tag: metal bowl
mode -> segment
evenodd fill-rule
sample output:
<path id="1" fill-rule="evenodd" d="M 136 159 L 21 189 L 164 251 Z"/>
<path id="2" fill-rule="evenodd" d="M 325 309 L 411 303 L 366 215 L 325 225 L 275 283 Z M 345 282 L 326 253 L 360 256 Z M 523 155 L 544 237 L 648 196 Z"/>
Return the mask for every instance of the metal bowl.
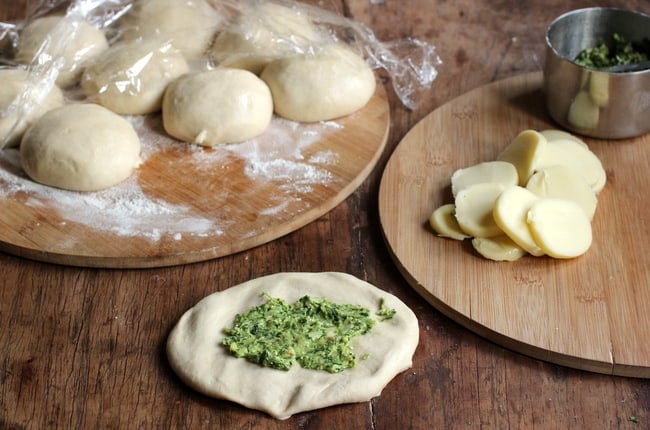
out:
<path id="1" fill-rule="evenodd" d="M 596 138 L 619 139 L 637 136 L 650 131 L 650 68 L 634 71 L 601 71 L 576 65 L 573 61 L 584 49 L 596 46 L 612 38 L 613 34 L 617 33 L 629 41 L 639 41 L 650 36 L 650 16 L 640 13 L 622 9 L 597 7 L 571 11 L 555 19 L 549 26 L 546 37 L 547 48 L 544 70 L 544 90 L 548 111 L 552 118 L 563 127 L 576 133 Z"/>

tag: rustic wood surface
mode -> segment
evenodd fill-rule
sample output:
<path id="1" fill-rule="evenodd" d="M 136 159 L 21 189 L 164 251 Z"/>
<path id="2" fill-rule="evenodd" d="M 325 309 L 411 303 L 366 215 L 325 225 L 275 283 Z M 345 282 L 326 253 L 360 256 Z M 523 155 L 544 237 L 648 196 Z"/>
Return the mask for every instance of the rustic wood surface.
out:
<path id="1" fill-rule="evenodd" d="M 148 116 L 136 126 L 143 145 L 144 161 L 129 179 L 107 190 L 95 193 L 71 193 L 33 184 L 14 163 L 0 164 L 7 173 L 7 185 L 19 188 L 21 192 L 8 193 L 0 201 L 0 250 L 19 256 L 46 262 L 88 267 L 119 268 L 146 268 L 198 262 L 246 250 L 285 235 L 324 215 L 355 191 L 373 170 L 386 145 L 389 131 L 389 107 L 383 86 L 377 86 L 375 94 L 363 108 L 346 117 L 331 121 L 325 126 L 274 121 L 265 132 L 252 141 L 226 148 L 199 148 L 175 141 L 165 134 L 159 114 Z M 269 173 L 258 174 L 248 172 L 269 169 L 279 177 L 269 180 Z M 106 213 L 112 206 L 115 216 L 107 220 Z M 265 151 L 277 154 L 273 157 L 261 154 Z M 125 235 L 125 225 L 131 226 Z"/>
<path id="2" fill-rule="evenodd" d="M 414 36 L 435 44 L 444 62 L 433 88 L 421 96 L 422 103 L 412 111 L 400 105 L 389 85 L 387 91 L 391 106 L 391 129 L 387 148 L 375 170 L 356 192 L 327 214 L 295 232 L 254 249 L 205 262 L 173 267 L 135 270 L 83 269 L 37 262 L 0 253 L 0 367 L 0 428 L 247 428 L 251 429 L 354 428 L 390 429 L 477 428 L 650 428 L 650 384 L 647 380 L 597 374 L 551 364 L 505 349 L 462 327 L 434 309 L 409 286 L 392 261 L 381 234 L 377 198 L 383 167 L 404 134 L 436 107 L 488 82 L 542 69 L 545 28 L 554 17 L 572 8 L 602 5 L 628 7 L 650 13 L 648 0 L 551 0 L 543 2 L 511 0 L 391 1 L 351 0 L 331 3 L 338 11 L 370 26 L 382 41 Z M 187 389 L 168 368 L 163 347 L 168 331 L 181 314 L 205 295 L 263 274 L 296 270 L 309 271 L 337 270 L 354 274 L 402 298 L 414 310 L 420 321 L 420 342 L 412 368 L 395 378 L 378 398 L 366 403 L 333 407 L 278 421 L 230 403 L 206 398 Z M 17 19 L 24 13 L 26 1 L 1 0 L 0 11 L 4 19 Z"/>
<path id="3" fill-rule="evenodd" d="M 638 255 L 646 255 L 646 242 L 638 238 L 647 225 L 645 193 L 650 185 L 650 177 L 644 174 L 650 165 L 650 135 L 612 141 L 583 138 L 602 162 L 610 181 L 599 195 L 597 213 L 592 223 L 594 239 L 589 252 L 577 259 L 565 260 L 527 256 L 513 263 L 488 261 L 474 252 L 469 243 L 438 238 L 427 223 L 434 208 L 451 202 L 450 179 L 455 170 L 494 159 L 518 133 L 526 129 L 543 130 L 557 128 L 546 113 L 542 91 L 542 72 L 533 72 L 503 79 L 468 92 L 435 110 L 409 131 L 393 153 L 385 168 L 379 190 L 379 213 L 382 229 L 398 266 L 415 289 L 438 309 L 456 321 L 496 342 L 528 355 L 580 369 L 627 376 L 650 377 L 650 321 L 647 317 L 650 310 L 650 291 L 638 285 L 650 285 L 650 266 Z"/>

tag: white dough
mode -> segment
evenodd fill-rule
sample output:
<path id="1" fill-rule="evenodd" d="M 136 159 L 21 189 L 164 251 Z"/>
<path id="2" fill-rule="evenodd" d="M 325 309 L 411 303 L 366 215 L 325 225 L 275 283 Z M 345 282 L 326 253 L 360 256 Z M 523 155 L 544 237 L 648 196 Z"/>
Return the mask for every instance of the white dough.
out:
<path id="1" fill-rule="evenodd" d="M 138 39 L 149 40 L 155 39 L 161 42 L 169 42 L 189 60 L 197 58 L 206 52 L 220 24 L 221 20 L 215 10 L 204 0 L 141 0 L 134 3 L 134 7 L 125 17 L 120 20 L 120 27 L 122 31 L 122 40 L 129 41 Z"/>
<path id="2" fill-rule="evenodd" d="M 167 343 L 167 353 L 171 367 L 186 384 L 206 395 L 234 401 L 247 407 L 264 411 L 279 419 L 285 419 L 293 414 L 337 404 L 366 401 L 378 395 L 394 376 L 410 367 L 419 337 L 418 321 L 412 311 L 396 297 L 348 274 L 330 272 L 326 273 L 281 273 L 255 279 L 206 297 L 185 313 L 170 333 Z M 383 298 L 387 307 L 397 310 L 395 316 L 387 321 L 378 321 L 370 332 L 353 340 L 354 353 L 359 357 L 369 354 L 368 359 L 358 359 L 355 367 L 338 373 L 305 369 L 295 363 L 288 371 L 266 368 L 231 355 L 221 344 L 224 337 L 223 329 L 232 326 L 235 315 L 265 302 L 262 292 L 292 303 L 304 296 L 323 297 L 335 303 L 360 305 L 369 309 L 373 315 L 378 308 L 379 300 Z"/>
<path id="3" fill-rule="evenodd" d="M 210 146 L 238 142 L 253 138 L 265 131 L 271 121 L 273 110 L 273 103 L 270 92 L 266 84 L 254 74 L 242 69 L 217 68 L 211 71 L 197 72 L 185 75 L 170 84 L 164 96 L 163 105 L 163 125 L 168 134 L 180 140 L 205 146 Z"/>
<path id="4" fill-rule="evenodd" d="M 151 113 L 160 110 L 164 92 L 169 82 L 189 71 L 189 67 L 185 59 L 178 51 L 168 44 L 161 44 L 156 40 L 150 41 L 127 42 L 114 45 L 99 58 L 87 67 L 81 79 L 81 87 L 90 101 L 100 104 L 117 113 L 129 115 L 139 115 Z"/>
<path id="5" fill-rule="evenodd" d="M 28 72 L 20 69 L 0 69 L 0 125 L 0 148 L 17 146 L 25 130 L 37 119 L 46 112 L 64 104 L 64 98 L 60 89 L 55 84 L 44 97 L 35 88 L 24 94 L 25 101 L 16 99 L 22 96 L 28 82 Z M 24 115 L 20 111 L 21 106 L 26 109 Z"/>
<path id="6" fill-rule="evenodd" d="M 248 70 L 256 74 L 260 74 L 266 65 L 273 60 L 306 52 L 313 43 L 318 42 L 321 38 L 317 30 L 306 15 L 298 9 L 268 2 L 259 4 L 244 9 L 235 22 L 223 30 L 216 38 L 211 48 L 211 56 L 214 62 L 221 66 L 240 68 Z"/>
<path id="7" fill-rule="evenodd" d="M 98 105 L 90 104 L 71 104 L 50 111 L 42 116 L 25 134 L 20 147 L 21 161 L 24 170 L 35 181 L 51 186 L 76 191 L 94 191 L 110 187 L 126 179 L 140 163 L 140 142 L 138 136 L 129 122 L 118 115 Z"/>
<path id="8" fill-rule="evenodd" d="M 16 55 L 16 61 L 21 64 L 29 64 L 35 57 L 44 41 L 48 40 L 49 45 L 46 52 L 53 57 L 63 59 L 63 64 L 60 69 L 56 80 L 57 86 L 66 87 L 76 84 L 86 64 L 108 48 L 108 43 L 103 32 L 85 21 L 70 21 L 69 25 L 57 26 L 63 18 L 59 16 L 49 16 L 36 19 L 27 25 L 20 35 Z"/>
<path id="9" fill-rule="evenodd" d="M 338 45 L 331 45 L 317 52 L 280 59 L 272 62 L 263 70 L 261 77 L 269 86 L 273 95 L 275 111 L 278 115 L 291 120 L 302 122 L 314 122 L 335 119 L 352 113 L 363 107 L 374 94 L 376 83 L 373 71 L 362 58 L 348 49 Z"/>

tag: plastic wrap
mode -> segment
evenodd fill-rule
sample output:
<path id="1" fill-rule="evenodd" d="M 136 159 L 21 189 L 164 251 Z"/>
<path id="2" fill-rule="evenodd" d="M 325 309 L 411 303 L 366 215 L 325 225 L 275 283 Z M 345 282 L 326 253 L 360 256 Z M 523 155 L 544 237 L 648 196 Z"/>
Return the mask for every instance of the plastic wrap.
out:
<path id="1" fill-rule="evenodd" d="M 2 50 L 2 67 L 27 68 L 28 76 L 23 91 L 9 106 L 0 106 L 0 118 L 16 118 L 14 127 L 22 125 L 36 106 L 41 105 L 47 96 L 57 84 L 57 77 L 72 64 L 64 60 L 65 49 L 79 38 L 81 25 L 88 23 L 103 31 L 110 49 L 128 39 L 134 41 L 151 36 L 158 36 L 159 49 L 173 48 L 182 51 L 181 36 L 193 36 L 205 30 L 212 34 L 201 53 L 187 56 L 189 67 L 196 69 L 209 69 L 227 62 L 210 53 L 213 40 L 228 31 L 253 46 L 259 46 L 260 35 L 274 45 L 269 53 L 279 47 L 280 55 L 316 53 L 322 46 L 333 42 L 344 43 L 366 59 L 367 64 L 374 69 L 384 69 L 389 76 L 396 94 L 406 107 L 413 108 L 418 105 L 418 94 L 429 89 L 436 77 L 440 61 L 433 46 L 417 39 L 408 39 L 382 42 L 364 25 L 331 11 L 294 1 L 282 0 L 247 0 L 243 1 L 225 0 L 206 0 L 212 21 L 198 24 L 180 16 L 175 10 L 171 18 L 160 18 L 161 26 L 138 33 L 140 23 L 153 21 L 137 0 L 78 0 L 71 2 L 59 0 L 41 0 L 28 3 L 26 19 L 22 22 L 0 23 L 0 46 Z M 31 61 L 26 64 L 17 64 L 15 55 L 20 46 L 21 31 L 37 18 L 59 13 L 62 19 L 51 30 Z M 125 68 L 124 76 L 113 83 L 122 92 L 137 91 L 144 85 L 140 73 L 148 64 L 152 56 L 146 54 Z M 286 20 L 280 20 L 272 13 L 253 13 L 265 4 L 289 10 L 293 15 L 289 19 L 307 20 L 316 30 L 317 36 L 301 33 L 300 26 L 287 25 Z M 80 85 L 66 85 L 66 97 L 75 100 L 93 100 L 93 96 L 85 93 Z M 80 62 L 93 60 L 76 58 L 71 61 L 81 70 L 85 65 Z M 9 141 L 2 136 L 1 147 L 9 146 Z M 175 33 L 165 31 L 164 25 Z M 184 0 L 174 0 L 177 5 Z"/>
<path id="2" fill-rule="evenodd" d="M 63 10 L 60 21 L 50 29 L 30 61 L 23 65 L 17 61 L 21 33 L 31 22 L 59 11 L 66 2 L 52 0 L 28 3 L 28 14 L 26 21 L 18 23 L 2 23 L 3 28 L 10 29 L 3 35 L 10 40 L 5 43 L 3 61 L 6 67 L 13 67 L 27 70 L 24 88 L 8 106 L 0 106 L 0 120 L 13 121 L 14 125 L 6 125 L 8 133 L 1 137 L 0 144 L 2 148 L 15 145 L 15 134 L 30 125 L 31 121 L 36 119 L 32 114 L 39 106 L 43 106 L 50 93 L 58 90 L 56 82 L 65 65 L 64 59 L 66 50 L 79 34 L 80 27 L 88 23 L 98 28 L 107 28 L 115 22 L 113 21 L 130 7 L 128 2 L 89 0 L 81 0 L 70 4 L 68 8 Z M 69 66 L 80 70 L 80 65 L 74 63 L 79 60 L 75 58 Z M 110 7 L 117 7 L 120 14 Z"/>

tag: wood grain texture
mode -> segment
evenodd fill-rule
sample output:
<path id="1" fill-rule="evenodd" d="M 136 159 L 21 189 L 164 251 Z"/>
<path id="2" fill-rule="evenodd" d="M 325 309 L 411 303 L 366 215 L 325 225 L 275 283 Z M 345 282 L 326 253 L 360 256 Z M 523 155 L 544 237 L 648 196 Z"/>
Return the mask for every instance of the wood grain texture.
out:
<path id="1" fill-rule="evenodd" d="M 123 428 L 308 429 L 530 429 L 642 429 L 650 424 L 650 381 L 576 370 L 519 354 L 472 332 L 435 309 L 412 288 L 397 269 L 382 238 L 377 197 L 384 166 L 407 132 L 436 108 L 486 83 L 542 69 L 545 27 L 555 16 L 574 8 L 605 5 L 631 8 L 650 13 L 648 0 L 467 0 L 447 1 L 431 0 L 377 1 L 360 0 L 311 0 L 367 24 L 382 41 L 414 36 L 435 45 L 444 63 L 432 88 L 419 93 L 420 106 L 410 111 L 400 104 L 384 72 L 378 71 L 386 90 L 390 106 L 391 127 L 386 148 L 373 171 L 355 192 L 327 213 L 294 232 L 249 250 L 193 264 L 132 270 L 70 267 L 24 259 L 0 252 L 0 428 L 15 429 Z M 420 322 L 420 340 L 412 368 L 395 378 L 377 398 L 363 404 L 343 405 L 300 414 L 281 422 L 231 403 L 209 399 L 186 388 L 168 367 L 163 347 L 169 329 L 186 310 L 208 294 L 268 273 L 337 270 L 354 274 L 400 297 L 414 310 Z M 0 0 L 0 20 L 22 18 L 31 0 Z"/>
<path id="2" fill-rule="evenodd" d="M 329 211 L 353 192 L 374 168 L 386 144 L 389 126 L 389 109 L 384 88 L 378 84 L 375 94 L 364 107 L 355 113 L 322 126 L 276 121 L 252 143 L 247 142 L 213 149 L 196 148 L 171 139 L 164 133 L 159 115 L 144 118 L 136 128 L 149 153 L 132 178 L 102 193 L 76 193 L 60 192 L 29 182 L 13 164 L 0 162 L 0 211 L 0 250 L 47 262 L 93 267 L 132 268 L 185 264 L 219 257 L 254 247 L 284 235 L 303 226 Z M 158 210 L 123 210 L 110 220 L 106 218 L 107 206 L 95 202 L 107 193 L 116 196 L 109 200 L 112 207 L 135 205 L 133 195 L 142 193 L 139 204 L 162 208 Z M 249 173 L 256 169 L 273 169 L 261 174 Z M 252 147 L 241 151 L 240 146 Z"/>
<path id="3" fill-rule="evenodd" d="M 502 80 L 474 90 L 440 107 L 420 122 L 406 135 L 389 160 L 382 179 L 379 195 L 379 212 L 384 233 L 397 263 L 416 290 L 441 311 L 458 322 L 500 344 L 538 358 L 586 370 L 650 378 L 650 323 L 647 319 L 650 291 L 640 286 L 650 285 L 650 268 L 647 264 L 647 242 L 638 239 L 648 230 L 644 194 L 650 185 L 650 178 L 642 173 L 650 169 L 650 136 L 614 141 L 584 139 L 603 164 L 610 180 L 601 194 L 593 225 L 594 242 L 588 253 L 578 259 L 564 260 L 527 256 L 515 262 L 494 262 L 478 256 L 467 241 L 460 242 L 437 237 L 428 226 L 428 217 L 435 208 L 453 201 L 449 190 L 451 175 L 455 170 L 494 159 L 519 132 L 528 129 L 544 130 L 557 127 L 545 114 L 541 72 Z"/>

